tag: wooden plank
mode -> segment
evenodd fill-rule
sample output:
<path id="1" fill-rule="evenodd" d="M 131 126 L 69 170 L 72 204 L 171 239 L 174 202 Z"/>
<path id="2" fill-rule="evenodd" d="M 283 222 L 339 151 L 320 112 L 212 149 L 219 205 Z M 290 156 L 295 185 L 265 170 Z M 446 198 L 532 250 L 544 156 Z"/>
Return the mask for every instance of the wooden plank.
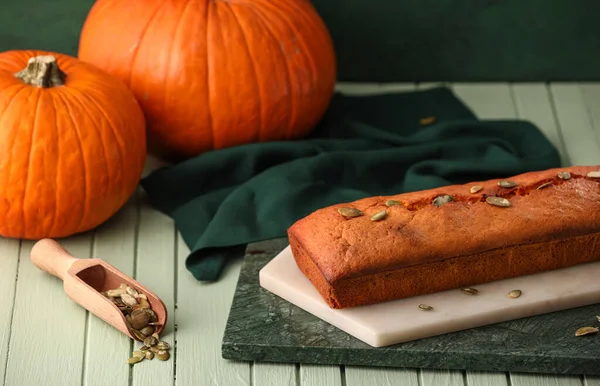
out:
<path id="1" fill-rule="evenodd" d="M 568 166 L 570 162 L 565 150 L 562 134 L 558 127 L 552 104 L 551 96 L 547 85 L 538 83 L 524 83 L 522 84 L 515 84 L 512 88 L 516 111 L 518 117 L 527 119 L 537 126 L 558 150 L 561 156 L 561 163 Z"/>
<path id="2" fill-rule="evenodd" d="M 69 299 L 64 293 L 61 280 L 38 269 L 31 263 L 29 256 L 33 241 L 23 241 L 19 261 L 19 279 L 17 283 L 12 330 L 6 374 L 6 385 L 36 385 L 53 386 L 76 385 L 81 383 L 85 333 L 86 310 Z M 93 232 L 89 232 L 61 241 L 64 247 L 77 257 L 89 259 Z"/>
<path id="3" fill-rule="evenodd" d="M 595 134 L 596 141 L 600 144 L 600 84 L 583 84 L 580 88 L 583 98 L 583 102 L 587 112 L 587 116 L 592 129 Z M 600 376 L 583 376 L 583 386 L 600 386 Z M 587 158 L 582 158 L 582 161 L 587 161 L 593 164 L 600 164 L 600 153 L 590 154 L 584 156 Z M 566 138 L 570 140 L 570 136 L 568 131 L 565 131 Z"/>
<path id="4" fill-rule="evenodd" d="M 549 374 L 518 374 L 512 373 L 510 376 L 511 386 L 581 386 L 582 384 L 580 378 L 576 376 L 555 375 Z"/>
<path id="5" fill-rule="evenodd" d="M 250 371 L 249 364 L 245 362 L 229 361 L 222 359 L 220 352 L 223 334 L 241 266 L 241 259 L 229 262 L 219 281 L 212 283 L 198 282 L 185 267 L 185 259 L 189 253 L 189 249 L 178 234 L 177 243 L 178 266 L 177 275 L 177 300 L 178 304 L 177 321 L 177 361 L 176 376 L 177 384 L 184 385 L 234 385 L 238 386 L 250 385 Z"/>
<path id="6" fill-rule="evenodd" d="M 416 370 L 404 369 L 398 369 L 376 368 L 357 366 L 348 366 L 345 368 L 346 386 L 363 386 L 367 385 L 388 386 L 415 386 L 419 385 L 418 373 Z"/>
<path id="7" fill-rule="evenodd" d="M 463 386 L 465 383 L 464 378 L 464 374 L 462 371 L 446 370 L 433 370 L 425 369 L 421 370 L 420 377 L 420 386 Z"/>
<path id="8" fill-rule="evenodd" d="M 0 380 L 0 384 L 4 384 L 6 365 L 7 366 L 9 342 L 11 335 L 11 320 L 13 316 L 13 309 L 15 298 L 15 293 L 17 273 L 19 258 L 20 241 L 4 238 L 0 238 L 0 295 L 0 326 Z"/>
<path id="9" fill-rule="evenodd" d="M 507 386 L 508 384 L 507 378 L 509 374 L 501 372 L 487 372 L 471 371 L 467 371 L 466 376 L 465 383 L 470 386 Z"/>
<path id="10" fill-rule="evenodd" d="M 341 370 L 340 366 L 324 365 L 301 365 L 299 377 L 301 386 L 319 386 L 323 385 L 332 386 L 342 386 Z"/>
<path id="11" fill-rule="evenodd" d="M 254 363 L 252 367 L 253 379 L 253 385 L 276 386 L 296 386 L 296 366 L 292 364 L 274 363 Z"/>
<path id="12" fill-rule="evenodd" d="M 593 106 L 594 99 L 587 100 L 580 85 L 556 83 L 558 84 L 551 84 L 550 88 L 555 108 L 560 129 L 565 142 L 565 150 L 571 163 L 575 165 L 591 165 L 600 163 L 600 143 L 597 139 L 597 131 L 592 125 L 591 120 L 590 111 L 594 111 L 595 117 L 599 114 L 597 110 L 599 108 Z M 586 105 L 587 101 L 591 106 Z"/>
<path id="13" fill-rule="evenodd" d="M 505 83 L 480 83 L 474 84 L 454 83 L 451 86 L 459 98 L 481 119 L 499 119 L 514 118 L 516 114 L 509 86 Z"/>
<path id="14" fill-rule="evenodd" d="M 351 83 L 340 82 L 336 84 L 336 91 L 349 95 L 371 95 L 391 93 L 410 91 L 415 89 L 415 84 L 413 83 Z"/>
<path id="15" fill-rule="evenodd" d="M 600 144 L 600 108 L 598 107 L 600 102 L 600 83 L 582 83 L 580 87 L 591 124 L 594 129 L 596 141 Z"/>
<path id="16" fill-rule="evenodd" d="M 88 313 L 86 347 L 84 355 L 84 363 L 83 382 L 88 386 L 98 385 L 125 386 L 129 383 L 130 366 L 124 362 L 131 354 L 131 339 L 92 314 Z M 101 258 L 124 273 L 132 277 L 134 276 L 135 236 L 138 216 L 137 203 L 133 199 L 109 221 L 97 229 L 94 239 L 93 257 Z"/>
<path id="17" fill-rule="evenodd" d="M 371 368 L 356 366 L 349 366 L 345 368 L 345 378 L 347 386 L 372 384 L 373 385 L 418 385 L 418 371 L 414 369 Z M 369 95 L 382 94 L 396 92 L 404 92 L 416 90 L 417 85 L 413 83 L 392 83 L 386 84 L 368 83 L 354 84 L 350 83 L 348 84 L 339 84 L 338 89 L 345 94 L 358 95 Z M 306 377 L 317 378 L 317 374 L 307 375 Z"/>
<path id="18" fill-rule="evenodd" d="M 153 208 L 147 203 L 145 194 L 141 193 L 140 198 L 140 213 L 138 237 L 137 241 L 136 279 L 157 294 L 165 304 L 168 314 L 168 321 L 161 335 L 161 340 L 166 341 L 172 348 L 170 352 L 171 358 L 167 361 L 163 362 L 155 358 L 151 361 L 145 361 L 133 367 L 132 376 L 132 385 L 142 385 L 146 386 L 155 385 L 166 385 L 172 383 L 175 377 L 176 355 L 176 332 L 177 315 L 175 307 L 176 267 L 175 243 L 176 239 L 175 226 L 173 220 L 164 214 Z M 141 343 L 134 343 L 135 349 L 141 347 Z"/>
<path id="19" fill-rule="evenodd" d="M 583 382 L 583 386 L 600 386 L 600 376 L 584 376 Z"/>

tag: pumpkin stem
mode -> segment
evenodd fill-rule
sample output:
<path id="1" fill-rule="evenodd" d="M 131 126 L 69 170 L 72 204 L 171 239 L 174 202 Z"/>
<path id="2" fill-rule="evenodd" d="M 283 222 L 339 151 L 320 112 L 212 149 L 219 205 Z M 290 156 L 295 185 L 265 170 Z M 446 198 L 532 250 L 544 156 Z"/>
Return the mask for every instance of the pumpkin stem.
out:
<path id="1" fill-rule="evenodd" d="M 36 87 L 47 88 L 60 86 L 64 85 L 65 74 L 59 68 L 55 57 L 51 55 L 43 55 L 30 58 L 28 61 L 27 67 L 15 74 L 15 77 L 32 86 Z"/>

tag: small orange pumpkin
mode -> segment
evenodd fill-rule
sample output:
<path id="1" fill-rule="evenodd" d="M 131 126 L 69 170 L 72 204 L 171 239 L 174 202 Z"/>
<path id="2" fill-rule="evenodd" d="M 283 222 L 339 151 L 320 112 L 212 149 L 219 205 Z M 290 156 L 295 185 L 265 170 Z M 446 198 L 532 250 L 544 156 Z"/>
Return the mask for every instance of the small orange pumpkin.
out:
<path id="1" fill-rule="evenodd" d="M 123 80 L 132 90 L 146 114 L 150 147 L 164 151 L 166 157 L 174 159 L 188 158 L 203 152 L 247 143 L 300 138 L 308 134 L 323 116 L 333 94 L 336 75 L 336 60 L 330 34 L 309 0 L 241 0 L 231 1 L 209 0 L 97 0 L 91 9 L 81 31 L 78 57 L 99 67 Z"/>
<path id="2" fill-rule="evenodd" d="M 145 122 L 142 110 L 129 89 L 118 79 L 91 65 L 69 56 L 43 51 L 7 51 L 0 54 L 0 235 L 4 237 L 31 239 L 64 237 L 89 230 L 103 223 L 124 205 L 136 189 L 144 166 L 146 150 Z"/>

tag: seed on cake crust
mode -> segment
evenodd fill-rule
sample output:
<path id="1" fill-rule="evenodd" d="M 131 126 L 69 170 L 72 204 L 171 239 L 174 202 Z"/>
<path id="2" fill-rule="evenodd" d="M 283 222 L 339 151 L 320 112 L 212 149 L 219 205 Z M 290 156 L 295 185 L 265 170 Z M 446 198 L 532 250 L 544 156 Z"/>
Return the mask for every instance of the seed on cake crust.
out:
<path id="1" fill-rule="evenodd" d="M 600 178 L 600 171 L 592 171 L 588 173 L 587 172 L 587 177 L 592 178 Z"/>
<path id="2" fill-rule="evenodd" d="M 566 171 L 561 171 L 563 172 L 559 172 L 557 176 L 561 179 L 565 180 L 569 180 L 571 177 L 571 176 L 570 172 Z"/>
<path id="3" fill-rule="evenodd" d="M 425 311 L 429 311 L 433 310 L 433 307 L 430 306 L 425 304 L 420 304 L 419 307 L 420 309 Z"/>
<path id="4" fill-rule="evenodd" d="M 537 187 L 537 190 L 540 190 L 545 188 L 553 184 L 553 182 L 548 182 L 544 183 Z"/>
<path id="5" fill-rule="evenodd" d="M 478 290 L 474 288 L 462 288 L 461 291 L 465 293 L 470 295 L 474 295 L 478 294 Z"/>
<path id="6" fill-rule="evenodd" d="M 509 292 L 508 295 L 511 298 L 517 298 L 521 296 L 522 292 L 521 290 L 513 290 Z"/>
<path id="7" fill-rule="evenodd" d="M 385 205 L 389 207 L 394 206 L 400 205 L 400 202 L 395 200 L 387 200 L 385 203 Z"/>
<path id="8" fill-rule="evenodd" d="M 519 185 L 515 182 L 511 181 L 499 181 L 497 185 L 503 188 L 512 188 L 517 186 Z"/>
<path id="9" fill-rule="evenodd" d="M 454 201 L 453 197 L 449 195 L 440 195 L 433 200 L 433 204 L 437 207 L 440 207 L 450 202 Z"/>
<path id="10" fill-rule="evenodd" d="M 582 327 L 578 329 L 577 329 L 575 333 L 575 336 L 581 336 L 598 333 L 600 331 L 598 328 L 594 327 Z"/>
<path id="11" fill-rule="evenodd" d="M 383 210 L 373 215 L 370 219 L 373 221 L 379 221 L 385 218 L 387 214 L 386 210 Z"/>
<path id="12" fill-rule="evenodd" d="M 341 215 L 347 218 L 352 218 L 360 216 L 364 215 L 363 214 L 360 210 L 353 208 L 339 208 L 338 211 Z"/>
<path id="13" fill-rule="evenodd" d="M 490 196 L 486 197 L 486 202 L 491 205 L 499 207 L 509 207 L 511 206 L 510 201 L 505 198 L 494 196 Z"/>
<path id="14" fill-rule="evenodd" d="M 478 192 L 482 190 L 483 188 L 484 187 L 479 185 L 475 185 L 471 187 L 469 191 L 473 194 Z"/>

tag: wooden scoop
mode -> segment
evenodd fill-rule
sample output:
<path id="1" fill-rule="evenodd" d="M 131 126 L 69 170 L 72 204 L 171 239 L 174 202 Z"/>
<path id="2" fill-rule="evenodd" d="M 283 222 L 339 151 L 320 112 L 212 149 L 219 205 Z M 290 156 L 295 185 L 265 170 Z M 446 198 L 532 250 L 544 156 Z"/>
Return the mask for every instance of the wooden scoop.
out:
<path id="1" fill-rule="evenodd" d="M 147 289 L 138 282 L 119 271 L 114 267 L 98 258 L 80 259 L 74 257 L 56 241 L 49 239 L 42 239 L 35 244 L 31 250 L 30 257 L 33 264 L 40 269 L 49 273 L 63 280 L 64 291 L 69 298 L 87 310 L 133 339 L 143 341 L 132 332 L 123 314 L 115 304 L 101 293 L 108 290 L 117 288 L 122 284 L 126 284 L 141 293 L 145 294 L 152 309 L 158 317 L 158 323 L 155 327 L 155 332 L 160 334 L 167 322 L 167 311 L 164 304 L 157 295 Z"/>

